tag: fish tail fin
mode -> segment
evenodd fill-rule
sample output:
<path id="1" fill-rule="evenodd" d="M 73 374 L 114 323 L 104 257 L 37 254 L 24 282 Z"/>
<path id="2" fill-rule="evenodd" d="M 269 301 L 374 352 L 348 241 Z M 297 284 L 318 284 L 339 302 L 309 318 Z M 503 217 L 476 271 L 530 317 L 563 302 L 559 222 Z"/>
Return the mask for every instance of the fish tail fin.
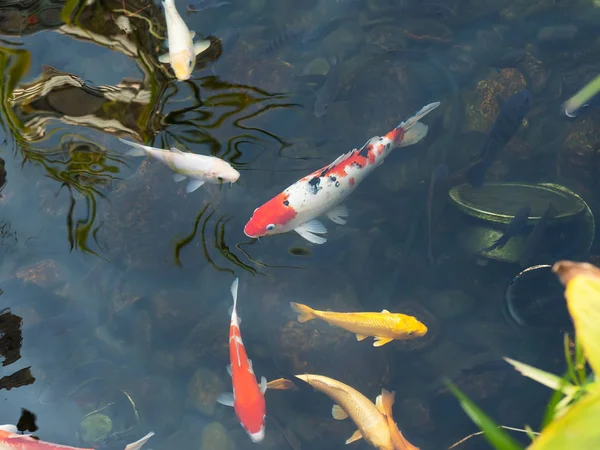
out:
<path id="1" fill-rule="evenodd" d="M 423 107 L 412 116 L 400 123 L 397 128 L 402 128 L 406 132 L 416 124 L 422 118 L 438 107 L 440 104 L 440 102 L 433 102 Z"/>
<path id="2" fill-rule="evenodd" d="M 313 309 L 303 304 L 292 302 L 291 301 L 290 305 L 294 311 L 298 313 L 297 320 L 302 323 L 309 321 L 317 317 Z"/>
<path id="3" fill-rule="evenodd" d="M 398 146 L 400 147 L 404 147 L 416 144 L 426 137 L 428 130 L 428 126 L 420 122 L 416 122 L 411 128 L 406 131 L 402 140 Z"/>
<path id="4" fill-rule="evenodd" d="M 380 412 L 381 412 L 385 415 L 391 435 L 394 449 L 399 450 L 420 450 L 407 440 L 402 433 L 394 420 L 392 413 L 392 409 L 395 399 L 395 391 L 390 392 L 383 388 L 381 393 L 376 400 L 376 405 Z"/>
<path id="5" fill-rule="evenodd" d="M 151 432 L 146 435 L 137 441 L 134 442 L 127 445 L 124 450 L 137 450 L 141 449 L 144 444 L 156 433 L 152 432 Z"/>
<path id="6" fill-rule="evenodd" d="M 232 316 L 235 315 L 237 318 L 237 297 L 239 281 L 239 278 L 236 278 L 233 282 L 231 286 L 231 294 L 233 299 Z"/>
<path id="7" fill-rule="evenodd" d="M 132 147 L 134 147 L 125 153 L 125 154 L 131 156 L 142 156 L 146 154 L 147 152 L 147 147 L 141 144 L 123 139 L 119 138 L 119 141 Z"/>

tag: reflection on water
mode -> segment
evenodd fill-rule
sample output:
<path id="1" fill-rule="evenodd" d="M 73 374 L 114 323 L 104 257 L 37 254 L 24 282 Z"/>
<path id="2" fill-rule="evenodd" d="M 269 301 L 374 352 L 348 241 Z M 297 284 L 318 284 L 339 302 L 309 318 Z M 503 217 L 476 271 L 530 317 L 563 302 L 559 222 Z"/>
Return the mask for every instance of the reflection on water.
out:
<path id="1" fill-rule="evenodd" d="M 16 423 L 22 407 L 34 413 L 41 438 L 72 445 L 118 449 L 150 430 L 156 431 L 151 448 L 253 449 L 232 411 L 215 404 L 216 396 L 231 388 L 227 372 L 229 287 L 234 276 L 240 276 L 239 310 L 246 347 L 259 379 L 311 372 L 339 379 L 374 399 L 383 387 L 397 391 L 394 417 L 406 437 L 421 448 L 445 448 L 475 430 L 441 381 L 447 376 L 505 426 L 536 423 L 548 392 L 535 390 L 499 360 L 504 355 L 535 365 L 555 365 L 562 339 L 555 322 L 538 312 L 556 292 L 529 279 L 515 291 L 526 326 L 505 320 L 505 292 L 521 268 L 472 255 L 457 239 L 470 226 L 482 231 L 491 225 L 479 216 L 468 223 L 454 204 L 428 192 L 432 171 L 444 162 L 449 170 L 448 185 L 464 182 L 464 171 L 476 158 L 504 101 L 523 87 L 533 92 L 530 114 L 485 176 L 487 182 L 555 183 L 576 191 L 590 206 L 580 226 L 595 234 L 592 213 L 597 212 L 597 110 L 593 104 L 575 121 L 561 116 L 560 104 L 598 73 L 598 43 L 590 38 L 600 10 L 586 3 L 529 1 L 316 0 L 175 1 L 189 29 L 212 43 L 199 57 L 190 81 L 176 82 L 170 67 L 157 60 L 166 50 L 166 28 L 161 3 L 144 0 L 5 0 L 0 7 L 0 190 L 0 285 L 1 423 Z M 428 135 L 419 145 L 395 151 L 348 200 L 348 224 L 332 225 L 326 246 L 308 245 L 293 233 L 250 241 L 242 231 L 254 209 L 301 177 L 393 127 L 422 105 L 441 100 L 439 117 L 427 119 Z M 351 424 L 331 418 L 331 402 L 312 393 L 267 391 L 267 449 L 338 449 L 354 430 Z M 422 340 L 392 342 L 379 350 L 325 324 L 298 323 L 289 302 L 305 303 L 325 311 L 393 311 L 416 316 L 430 330 Z M 156 160 L 130 158 L 117 138 L 223 158 L 242 173 L 238 183 L 204 186 L 192 193 L 173 181 L 171 170 Z M 336 56 L 340 65 L 325 116 L 315 117 L 314 105 Z M 553 247 L 543 240 L 539 264 L 552 264 Z M 501 198 L 517 210 L 524 205 L 511 198 Z M 571 242 L 568 223 L 561 242 Z M 463 448 L 478 448 L 474 438 Z"/>

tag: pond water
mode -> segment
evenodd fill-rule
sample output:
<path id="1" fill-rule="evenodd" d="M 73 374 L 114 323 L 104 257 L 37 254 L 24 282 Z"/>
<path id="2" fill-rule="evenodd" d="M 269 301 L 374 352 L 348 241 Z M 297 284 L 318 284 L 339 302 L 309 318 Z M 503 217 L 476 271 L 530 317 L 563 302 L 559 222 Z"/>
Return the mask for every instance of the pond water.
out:
<path id="1" fill-rule="evenodd" d="M 472 235 L 473 220 L 449 200 L 448 189 L 465 181 L 464 170 L 478 158 L 496 117 L 513 94 L 528 88 L 532 99 L 525 119 L 487 171 L 486 182 L 552 183 L 589 206 L 574 235 L 568 223 L 542 245 L 536 265 L 567 257 L 587 260 L 595 255 L 593 214 L 598 204 L 599 113 L 593 102 L 577 118 L 567 119 L 561 105 L 599 72 L 598 8 L 592 0 L 229 0 L 175 0 L 177 9 L 197 40 L 208 37 L 211 47 L 199 55 L 190 80 L 180 82 L 157 57 L 165 52 L 166 23 L 161 4 L 145 0 L 5 0 L 0 3 L 0 151 L 4 166 L 0 224 L 0 354 L 0 423 L 17 423 L 23 408 L 36 414 L 37 436 L 46 441 L 81 447 L 118 449 L 154 430 L 148 449 L 255 449 L 232 409 L 216 403 L 216 395 L 231 390 L 228 340 L 232 281 L 239 276 L 238 310 L 245 347 L 259 381 L 306 373 L 323 375 L 349 384 L 373 401 L 383 388 L 395 391 L 394 419 L 408 440 L 421 449 L 443 449 L 477 430 L 444 384 L 449 379 L 503 426 L 538 428 L 551 392 L 522 377 L 501 359 L 507 356 L 559 374 L 565 368 L 562 346 L 564 327 L 550 324 L 517 324 L 506 311 L 506 287 L 523 266 L 475 251 L 458 236 Z M 441 106 L 421 120 L 430 129 L 416 145 L 394 149 L 344 202 L 349 212 L 345 226 L 325 218 L 327 243 L 314 245 L 293 231 L 253 240 L 243 231 L 254 210 L 290 185 L 375 136 L 383 136 L 424 105 L 439 101 Z M 331 417 L 331 401 L 320 392 L 267 390 L 267 432 L 261 447 L 276 450 L 370 448 L 364 440 L 345 446 L 356 426 Z M 317 320 L 299 324 L 290 301 L 338 312 L 387 310 L 416 317 L 428 327 L 426 336 L 373 347 L 371 338 L 358 342 L 352 333 Z M 186 193 L 187 182 L 175 183 L 171 169 L 156 159 L 131 157 L 120 138 L 162 148 L 215 156 L 228 162 L 242 175 L 236 183 L 208 184 Z M 429 181 L 438 165 L 447 164 L 449 176 L 431 190 Z M 532 200 L 524 198 L 485 198 L 480 202 L 513 202 L 515 212 Z M 479 435 L 455 448 L 488 448 Z M 505 230 L 500 223 L 488 234 L 493 237 Z M 536 288 L 522 290 L 535 297 Z"/>

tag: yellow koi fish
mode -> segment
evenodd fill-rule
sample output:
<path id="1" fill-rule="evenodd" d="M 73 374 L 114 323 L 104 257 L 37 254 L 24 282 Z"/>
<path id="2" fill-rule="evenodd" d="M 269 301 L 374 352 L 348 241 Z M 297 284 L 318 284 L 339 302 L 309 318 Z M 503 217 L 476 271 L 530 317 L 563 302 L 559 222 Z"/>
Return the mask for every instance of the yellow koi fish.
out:
<path id="1" fill-rule="evenodd" d="M 345 313 L 314 310 L 306 305 L 292 302 L 291 306 L 298 314 L 298 321 L 302 323 L 318 318 L 333 326 L 339 327 L 356 334 L 357 341 L 361 341 L 370 335 L 376 339 L 372 346 L 380 347 L 394 340 L 412 339 L 424 336 L 428 330 L 426 326 L 414 317 L 402 314 L 392 313 L 384 309 L 381 313 L 369 312 Z"/>
<path id="2" fill-rule="evenodd" d="M 349 444 L 362 438 L 372 446 L 381 450 L 420 450 L 403 437 L 392 416 L 392 409 L 395 393 L 382 389 L 382 393 L 377 397 L 375 405 L 362 394 L 353 388 L 336 380 L 321 375 L 304 374 L 295 376 L 331 398 L 335 403 L 332 409 L 332 417 L 337 420 L 343 420 L 349 417 L 354 422 L 358 429 L 353 434 L 345 443 Z M 275 380 L 269 384 L 286 385 L 280 380 Z M 278 387 L 282 390 L 287 387 Z"/>

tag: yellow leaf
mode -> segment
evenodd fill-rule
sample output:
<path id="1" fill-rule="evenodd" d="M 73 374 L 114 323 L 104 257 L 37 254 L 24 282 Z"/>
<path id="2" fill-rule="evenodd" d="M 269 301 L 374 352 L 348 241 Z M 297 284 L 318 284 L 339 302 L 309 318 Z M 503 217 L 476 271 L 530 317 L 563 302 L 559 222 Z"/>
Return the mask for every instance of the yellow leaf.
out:
<path id="1" fill-rule="evenodd" d="M 596 389 L 594 392 L 584 397 L 568 410 L 565 415 L 551 422 L 534 441 L 528 448 L 528 450 L 564 450 L 575 449 L 577 450 L 596 449 L 600 448 L 600 390 Z"/>
<path id="2" fill-rule="evenodd" d="M 585 356 L 595 373 L 600 375 L 600 269 L 587 263 L 578 263 L 566 261 L 561 261 L 556 263 L 553 269 L 566 285 L 565 295 L 569 312 L 573 320 L 577 337 L 582 346 Z"/>

